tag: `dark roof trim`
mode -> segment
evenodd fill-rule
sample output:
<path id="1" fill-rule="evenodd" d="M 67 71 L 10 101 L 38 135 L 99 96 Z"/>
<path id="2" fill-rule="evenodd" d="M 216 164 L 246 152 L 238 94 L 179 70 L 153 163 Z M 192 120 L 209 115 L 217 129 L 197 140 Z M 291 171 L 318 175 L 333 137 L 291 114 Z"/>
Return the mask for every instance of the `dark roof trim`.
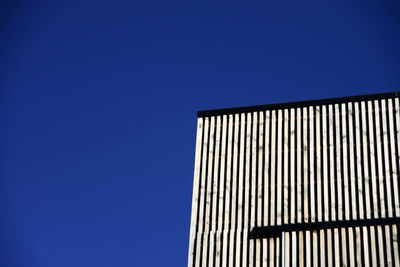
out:
<path id="1" fill-rule="evenodd" d="M 400 225 L 400 217 L 389 217 L 387 218 L 378 218 L 368 219 L 350 220 L 334 221 L 312 222 L 308 223 L 286 224 L 282 225 L 268 226 L 254 227 L 250 233 L 252 238 L 263 238 L 267 237 L 278 236 L 282 234 L 282 232 L 308 231 L 327 229 L 329 229 L 355 227 L 375 226 L 382 225 Z"/>
<path id="2" fill-rule="evenodd" d="M 390 93 L 372 94 L 366 95 L 337 98 L 324 99 L 318 100 L 283 103 L 263 105 L 252 106 L 233 108 L 220 109 L 200 111 L 197 112 L 197 117 L 203 117 L 220 115 L 241 113 L 258 111 L 271 110 L 293 108 L 297 108 L 302 107 L 323 105 L 332 104 L 338 104 L 342 103 L 363 101 L 384 99 L 398 97 L 400 96 L 400 92 L 392 92 Z"/>

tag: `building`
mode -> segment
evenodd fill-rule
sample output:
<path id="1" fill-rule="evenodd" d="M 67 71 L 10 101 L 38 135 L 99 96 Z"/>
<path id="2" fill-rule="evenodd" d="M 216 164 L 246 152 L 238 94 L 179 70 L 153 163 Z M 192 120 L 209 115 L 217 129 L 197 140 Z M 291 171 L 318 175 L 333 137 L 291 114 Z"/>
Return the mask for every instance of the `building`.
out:
<path id="1" fill-rule="evenodd" d="M 196 151 L 188 266 L 400 266 L 399 245 L 400 208 L 399 197 L 400 132 L 399 93 L 384 94 L 269 105 L 198 112 Z"/>

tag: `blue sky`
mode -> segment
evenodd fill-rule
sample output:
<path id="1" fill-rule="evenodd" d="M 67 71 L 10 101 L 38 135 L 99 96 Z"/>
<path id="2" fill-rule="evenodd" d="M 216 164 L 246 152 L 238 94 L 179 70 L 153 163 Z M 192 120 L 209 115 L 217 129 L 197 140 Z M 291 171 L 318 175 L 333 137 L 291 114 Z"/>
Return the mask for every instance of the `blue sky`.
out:
<path id="1" fill-rule="evenodd" d="M 202 110 L 398 91 L 400 87 L 400 4 L 393 1 L 298 1 L 231 2 L 146 1 L 61 0 L 57 1 L 1 1 L 0 9 L 0 266 L 185 266 L 187 258 L 195 145 L 196 111 Z"/>

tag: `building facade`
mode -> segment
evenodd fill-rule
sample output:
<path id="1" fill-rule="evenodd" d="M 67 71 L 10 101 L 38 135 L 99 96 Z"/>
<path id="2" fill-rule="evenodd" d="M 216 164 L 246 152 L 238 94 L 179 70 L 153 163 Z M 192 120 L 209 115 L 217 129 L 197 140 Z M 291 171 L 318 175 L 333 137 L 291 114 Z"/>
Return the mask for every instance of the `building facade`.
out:
<path id="1" fill-rule="evenodd" d="M 400 218 L 399 182 L 400 159 L 400 134 L 399 93 L 384 94 L 229 109 L 198 112 L 195 164 L 188 266 L 400 266 L 399 236 Z"/>

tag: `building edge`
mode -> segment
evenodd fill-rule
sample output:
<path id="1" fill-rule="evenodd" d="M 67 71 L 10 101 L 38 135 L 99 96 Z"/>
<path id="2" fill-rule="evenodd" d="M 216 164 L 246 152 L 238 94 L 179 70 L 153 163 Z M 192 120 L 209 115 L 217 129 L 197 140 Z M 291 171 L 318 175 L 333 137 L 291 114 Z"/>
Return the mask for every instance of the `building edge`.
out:
<path id="1" fill-rule="evenodd" d="M 197 111 L 197 117 L 200 118 L 204 117 L 221 115 L 242 113 L 269 110 L 283 109 L 290 108 L 299 108 L 303 107 L 323 105 L 332 104 L 337 104 L 351 102 L 359 101 L 378 100 L 392 98 L 400 96 L 400 91 L 395 91 L 395 92 L 372 94 L 362 95 L 345 97 L 333 98 L 305 101 L 290 102 L 271 104 L 250 106 L 231 108 L 227 108 L 208 110 Z"/>

